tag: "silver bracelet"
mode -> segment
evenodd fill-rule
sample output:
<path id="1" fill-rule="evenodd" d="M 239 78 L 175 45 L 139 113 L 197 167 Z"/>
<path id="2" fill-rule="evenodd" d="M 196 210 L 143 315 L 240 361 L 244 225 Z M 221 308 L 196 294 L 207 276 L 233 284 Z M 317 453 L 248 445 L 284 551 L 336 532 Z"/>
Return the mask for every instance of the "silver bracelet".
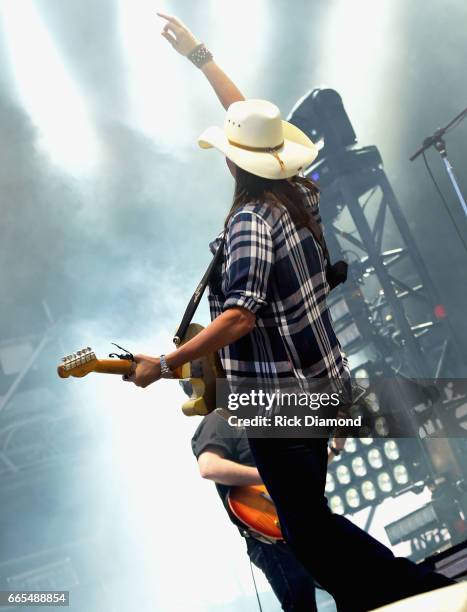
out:
<path id="1" fill-rule="evenodd" d="M 187 56 L 187 57 L 196 67 L 201 68 L 205 64 L 213 59 L 213 55 L 212 54 L 203 43 L 199 43 Z"/>
<path id="2" fill-rule="evenodd" d="M 168 365 L 165 358 L 165 355 L 160 355 L 159 359 L 160 359 L 161 374 L 161 378 L 174 378 L 174 375 L 172 371 Z"/>

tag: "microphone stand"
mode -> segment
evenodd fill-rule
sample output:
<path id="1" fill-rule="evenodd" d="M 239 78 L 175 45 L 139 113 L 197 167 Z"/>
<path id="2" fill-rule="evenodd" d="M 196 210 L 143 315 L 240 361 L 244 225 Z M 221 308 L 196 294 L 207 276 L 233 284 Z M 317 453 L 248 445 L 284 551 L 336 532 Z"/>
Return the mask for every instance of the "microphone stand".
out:
<path id="1" fill-rule="evenodd" d="M 466 108 L 443 128 L 438 129 L 433 135 L 425 139 L 422 146 L 410 157 L 410 161 L 414 161 L 419 155 L 423 154 L 426 150 L 432 146 L 439 152 L 443 161 L 456 194 L 463 209 L 464 213 L 467 218 L 467 206 L 466 201 L 462 193 L 460 188 L 452 166 L 447 156 L 446 143 L 443 136 L 451 129 L 467 117 L 467 108 Z"/>

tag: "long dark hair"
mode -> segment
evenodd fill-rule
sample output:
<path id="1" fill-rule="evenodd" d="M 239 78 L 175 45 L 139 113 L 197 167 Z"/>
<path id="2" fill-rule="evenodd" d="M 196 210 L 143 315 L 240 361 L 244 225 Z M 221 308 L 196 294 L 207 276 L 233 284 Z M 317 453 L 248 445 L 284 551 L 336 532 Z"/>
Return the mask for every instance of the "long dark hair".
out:
<path id="1" fill-rule="evenodd" d="M 309 179 L 297 176 L 287 179 L 276 180 L 259 177 L 235 165 L 235 188 L 232 206 L 227 216 L 225 223 L 225 228 L 233 214 L 245 204 L 253 202 L 266 202 L 272 206 L 283 205 L 289 213 L 297 229 L 308 227 L 312 232 L 319 244 L 323 244 L 323 235 L 319 225 L 310 213 L 303 200 L 303 194 L 297 185 L 303 185 L 309 188 L 317 197 L 319 190 L 315 183 Z"/>

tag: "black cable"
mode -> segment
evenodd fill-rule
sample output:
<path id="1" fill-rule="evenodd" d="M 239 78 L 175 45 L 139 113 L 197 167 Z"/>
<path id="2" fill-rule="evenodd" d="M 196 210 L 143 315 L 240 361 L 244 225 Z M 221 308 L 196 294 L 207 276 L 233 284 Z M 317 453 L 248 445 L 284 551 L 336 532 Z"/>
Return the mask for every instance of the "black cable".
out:
<path id="1" fill-rule="evenodd" d="M 361 206 L 362 210 L 364 210 L 370 200 L 376 192 L 378 188 L 379 187 L 374 187 L 369 194 L 367 198 L 362 204 Z"/>
<path id="2" fill-rule="evenodd" d="M 464 238 L 460 232 L 455 219 L 443 194 L 434 176 L 430 167 L 424 150 L 422 154 L 426 168 L 431 179 L 444 205 L 459 238 L 467 251 L 467 244 L 464 239 Z"/>
<path id="3" fill-rule="evenodd" d="M 254 586 L 259 610 L 261 612 L 263 612 L 263 610 L 259 596 L 259 595 L 255 578 L 253 569 L 253 565 L 251 559 L 250 560 L 250 568 Z"/>

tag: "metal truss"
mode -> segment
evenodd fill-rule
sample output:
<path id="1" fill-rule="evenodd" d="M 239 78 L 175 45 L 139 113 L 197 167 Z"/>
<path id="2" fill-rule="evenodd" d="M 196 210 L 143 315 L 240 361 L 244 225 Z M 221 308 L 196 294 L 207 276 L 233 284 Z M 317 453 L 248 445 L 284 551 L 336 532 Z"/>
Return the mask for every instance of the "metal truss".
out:
<path id="1" fill-rule="evenodd" d="M 375 146 L 361 148 L 349 147 L 338 154 L 321 160 L 308 171 L 308 176 L 319 180 L 321 191 L 321 212 L 326 229 L 327 241 L 334 259 L 344 258 L 351 262 L 349 281 L 340 288 L 336 294 L 346 300 L 364 342 L 373 344 L 381 358 L 391 363 L 397 353 L 400 360 L 397 369 L 411 376 L 430 378 L 465 375 L 466 361 L 443 305 L 383 167 L 382 159 Z M 351 347 L 346 349 L 349 354 L 356 351 Z M 356 349 L 362 348 L 357 342 Z"/>

